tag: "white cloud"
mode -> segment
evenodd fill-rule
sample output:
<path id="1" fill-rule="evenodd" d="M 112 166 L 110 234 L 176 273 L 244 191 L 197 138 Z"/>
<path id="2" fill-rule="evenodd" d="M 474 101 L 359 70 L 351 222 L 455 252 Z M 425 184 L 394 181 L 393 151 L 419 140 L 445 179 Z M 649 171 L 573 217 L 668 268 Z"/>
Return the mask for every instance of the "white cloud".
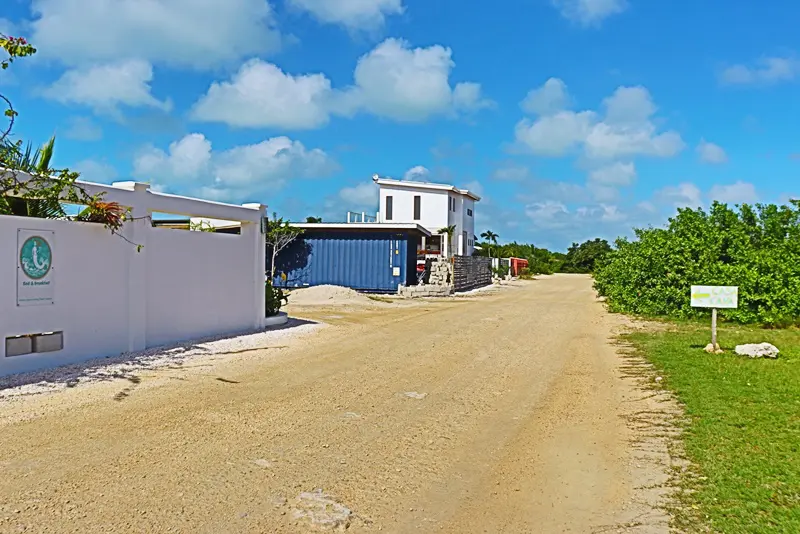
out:
<path id="1" fill-rule="evenodd" d="M 625 163 L 617 162 L 610 165 L 596 169 L 590 172 L 588 181 L 599 184 L 613 186 L 629 186 L 635 181 L 637 176 L 634 163 Z"/>
<path id="2" fill-rule="evenodd" d="M 401 0 L 288 0 L 288 3 L 294 7 L 309 13 L 322 23 L 338 24 L 351 29 L 374 30 L 383 26 L 387 16 L 402 14 L 405 10 Z"/>
<path id="3" fill-rule="evenodd" d="M 525 112 L 536 115 L 551 115 L 569 108 L 571 103 L 571 98 L 568 93 L 566 84 L 560 79 L 556 78 L 551 78 L 546 81 L 542 87 L 530 91 L 520 105 Z"/>
<path id="4" fill-rule="evenodd" d="M 227 63 L 245 56 L 275 52 L 280 47 L 280 35 L 275 26 L 272 6 L 265 0 L 155 0 L 33 0 L 31 7 L 33 14 L 31 41 L 36 43 L 43 57 L 54 58 L 71 65 L 86 63 L 140 59 L 155 64 L 205 69 Z"/>
<path id="5" fill-rule="evenodd" d="M 376 208 L 379 198 L 379 189 L 373 182 L 366 182 L 352 187 L 346 187 L 339 191 L 338 195 L 340 199 L 348 203 L 352 208 Z"/>
<path id="6" fill-rule="evenodd" d="M 246 63 L 230 82 L 215 82 L 195 106 L 193 113 L 195 119 L 249 127 L 277 127 L 296 129 L 316 128 L 327 123 L 332 115 L 351 116 L 360 111 L 402 122 L 421 122 L 438 115 L 451 117 L 492 106 L 492 102 L 481 95 L 481 86 L 476 83 L 460 83 L 452 87 L 448 78 L 454 65 L 450 49 L 439 46 L 412 49 L 406 41 L 388 39 L 359 59 L 354 74 L 354 85 L 343 89 L 333 89 L 330 80 L 323 74 L 290 75 L 273 65 L 257 59 Z"/>
<path id="7" fill-rule="evenodd" d="M 134 161 L 134 176 L 170 189 L 187 190 L 202 197 L 223 200 L 241 199 L 258 197 L 282 187 L 291 179 L 324 177 L 337 170 L 338 166 L 329 155 L 319 149 L 308 149 L 301 143 L 285 137 L 275 137 L 256 144 L 239 146 L 220 152 L 214 152 L 211 143 L 202 134 L 194 133 L 172 143 L 166 151 L 153 147 L 149 147 L 141 151 Z"/>
<path id="8" fill-rule="evenodd" d="M 551 0 L 553 5 L 558 9 L 564 17 L 584 26 L 597 26 L 608 17 L 612 15 L 621 13 L 627 9 L 628 5 L 627 0 Z"/>
<path id="9" fill-rule="evenodd" d="M 290 129 L 306 129 L 319 127 L 327 124 L 330 118 L 333 94 L 330 81 L 322 74 L 291 76 L 272 64 L 256 59 L 244 64 L 230 81 L 213 83 L 206 94 L 195 105 L 191 113 L 193 119 L 211 122 L 222 122 L 239 127 L 272 127 Z"/>
<path id="10" fill-rule="evenodd" d="M 149 107 L 168 111 L 171 107 L 171 101 L 159 101 L 151 93 L 150 83 L 153 77 L 153 69 L 149 63 L 138 60 L 131 60 L 120 63 L 99 65 L 67 71 L 54 83 L 42 92 L 45 97 L 65 104 L 72 103 L 88 106 L 99 112 L 115 112 L 120 104 L 131 107 Z"/>
<path id="11" fill-rule="evenodd" d="M 490 105 L 488 100 L 481 98 L 479 84 L 457 85 L 453 90 L 448 79 L 454 66 L 451 49 L 436 45 L 426 48 L 412 48 L 407 41 L 396 39 L 388 39 L 359 59 L 354 73 L 355 87 L 355 98 L 364 109 L 376 115 L 393 119 L 399 122 L 421 122 L 435 115 L 445 115 L 460 111 L 469 111 Z"/>
<path id="12" fill-rule="evenodd" d="M 66 130 L 64 135 L 68 139 L 79 141 L 96 141 L 101 139 L 103 135 L 102 128 L 89 118 L 77 116 L 78 117 L 71 117 L 68 121 Z"/>
<path id="13" fill-rule="evenodd" d="M 725 185 L 717 185 L 713 186 L 709 193 L 710 200 L 731 204 L 738 204 L 747 203 L 751 204 L 760 200 L 755 187 L 753 184 L 740 181 L 735 182 L 737 183 Z"/>
<path id="14" fill-rule="evenodd" d="M 519 122 L 515 129 L 516 139 L 518 143 L 535 154 L 546 156 L 562 156 L 582 143 L 587 139 L 595 119 L 595 113 L 591 111 L 577 113 L 570 111 L 563 111 L 556 114 L 542 117 L 537 120 L 524 119 Z"/>
<path id="15" fill-rule="evenodd" d="M 69 169 L 80 173 L 80 179 L 86 181 L 97 183 L 109 184 L 115 180 L 119 174 L 117 170 L 109 164 L 90 159 L 77 162 Z"/>
<path id="16" fill-rule="evenodd" d="M 703 206 L 701 190 L 694 184 L 686 182 L 675 186 L 669 186 L 657 191 L 654 195 L 656 202 L 660 204 L 668 204 L 675 208 L 687 207 L 696 208 Z"/>
<path id="17" fill-rule="evenodd" d="M 430 175 L 430 170 L 423 166 L 416 166 L 409 169 L 404 175 L 403 180 L 408 181 L 426 181 Z"/>
<path id="18" fill-rule="evenodd" d="M 793 80 L 800 75 L 800 61 L 794 58 L 769 57 L 761 59 L 751 66 L 740 64 L 732 65 L 721 71 L 719 76 L 722 83 L 734 85 L 742 85 L 757 84 L 768 85 Z"/>
<path id="19" fill-rule="evenodd" d="M 727 155 L 723 148 L 716 144 L 708 142 L 704 139 L 702 139 L 696 150 L 701 161 L 705 163 L 718 164 L 726 163 L 728 159 Z"/>
<path id="20" fill-rule="evenodd" d="M 657 109 L 648 91 L 642 87 L 619 87 L 614 94 L 603 101 L 605 112 L 601 121 L 595 111 L 560 111 L 554 114 L 541 116 L 535 120 L 525 118 L 518 123 L 515 130 L 517 146 L 536 154 L 550 156 L 562 156 L 581 146 L 585 155 L 592 159 L 614 159 L 638 156 L 672 157 L 686 146 L 677 132 L 671 131 L 660 133 L 651 119 Z"/>

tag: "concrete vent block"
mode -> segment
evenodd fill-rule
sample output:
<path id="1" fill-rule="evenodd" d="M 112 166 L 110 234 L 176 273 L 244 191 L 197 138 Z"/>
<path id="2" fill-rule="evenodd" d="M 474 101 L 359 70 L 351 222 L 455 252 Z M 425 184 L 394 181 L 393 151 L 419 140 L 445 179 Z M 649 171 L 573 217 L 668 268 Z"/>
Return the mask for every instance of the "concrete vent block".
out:
<path id="1" fill-rule="evenodd" d="M 63 332 L 54 332 L 50 333 L 38 334 L 33 337 L 33 345 L 32 343 L 33 352 L 38 353 L 53 352 L 58 351 L 63 349 Z"/>
<path id="2" fill-rule="evenodd" d="M 28 336 L 23 336 L 19 337 L 10 337 L 5 339 L 5 357 L 11 357 L 33 353 L 33 349 L 32 338 Z"/>

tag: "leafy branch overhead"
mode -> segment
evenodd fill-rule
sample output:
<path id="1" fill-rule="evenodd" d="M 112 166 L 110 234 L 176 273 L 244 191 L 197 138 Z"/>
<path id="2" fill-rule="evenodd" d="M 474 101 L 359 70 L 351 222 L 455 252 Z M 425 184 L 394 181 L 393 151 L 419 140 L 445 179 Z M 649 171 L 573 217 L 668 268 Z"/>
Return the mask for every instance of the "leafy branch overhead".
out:
<path id="1" fill-rule="evenodd" d="M 102 224 L 114 234 L 118 234 L 125 221 L 129 219 L 129 210 L 114 202 L 104 202 L 102 194 L 92 195 L 77 183 L 79 174 L 68 169 L 54 169 L 51 164 L 55 142 L 54 137 L 35 151 L 29 142 L 23 150 L 23 140 L 14 140 L 12 131 L 18 115 L 9 98 L 0 92 L 0 99 L 6 107 L 3 113 L 8 122 L 0 131 L 0 215 L 9 215 L 55 219 L 68 219 Z M 0 63 L 3 71 L 7 69 L 18 59 L 36 54 L 36 49 L 23 38 L 10 36 L 0 33 Z M 68 217 L 64 208 L 65 203 L 86 206 L 77 216 Z"/>

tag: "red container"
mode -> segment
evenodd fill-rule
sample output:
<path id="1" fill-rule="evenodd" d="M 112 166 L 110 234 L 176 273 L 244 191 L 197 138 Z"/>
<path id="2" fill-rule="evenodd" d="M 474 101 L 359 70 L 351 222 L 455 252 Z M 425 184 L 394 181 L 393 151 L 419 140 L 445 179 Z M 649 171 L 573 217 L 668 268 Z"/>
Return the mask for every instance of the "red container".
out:
<path id="1" fill-rule="evenodd" d="M 528 267 L 528 262 L 526 259 L 518 258 L 510 258 L 510 274 L 516 277 L 521 274 L 522 270 Z"/>

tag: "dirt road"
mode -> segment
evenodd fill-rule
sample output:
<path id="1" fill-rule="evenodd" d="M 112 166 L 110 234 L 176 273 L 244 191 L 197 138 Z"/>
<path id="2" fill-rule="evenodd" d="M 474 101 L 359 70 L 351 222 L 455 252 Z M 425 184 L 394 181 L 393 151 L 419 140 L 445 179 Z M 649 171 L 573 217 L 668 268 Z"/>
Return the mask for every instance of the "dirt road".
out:
<path id="1" fill-rule="evenodd" d="M 327 310 L 297 312 L 332 325 L 285 347 L 255 352 L 205 367 L 148 372 L 129 382 L 114 381 L 0 404 L 0 532 L 85 532 L 290 533 L 311 531 L 308 518 L 296 518 L 297 496 L 321 488 L 350 511 L 350 532 L 498 532 L 517 533 L 666 532 L 661 514 L 652 510 L 640 486 L 664 479 L 657 465 L 647 464 L 631 445 L 634 432 L 623 417 L 640 394 L 620 376 L 620 360 L 608 339 L 620 319 L 607 315 L 596 301 L 588 277 L 557 276 L 486 295 L 416 306 L 347 313 Z M 329 511 L 347 513 L 330 504 Z"/>

